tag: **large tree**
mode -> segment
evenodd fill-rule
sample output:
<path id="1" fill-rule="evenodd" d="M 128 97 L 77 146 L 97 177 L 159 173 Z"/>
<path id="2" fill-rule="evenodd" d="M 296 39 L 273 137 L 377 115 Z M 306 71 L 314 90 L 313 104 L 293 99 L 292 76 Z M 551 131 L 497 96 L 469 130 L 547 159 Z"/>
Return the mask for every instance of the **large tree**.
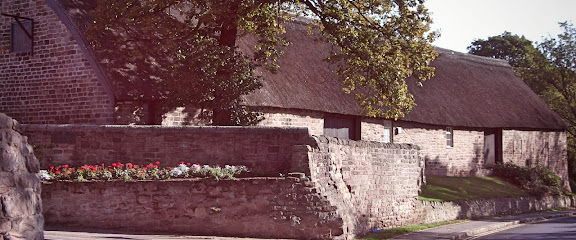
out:
<path id="1" fill-rule="evenodd" d="M 529 40 L 506 32 L 499 36 L 490 37 L 486 40 L 475 40 L 469 48 L 470 53 L 485 56 L 503 59 L 507 60 L 514 68 L 517 74 L 526 81 L 531 88 L 557 113 L 569 124 L 568 134 L 569 150 L 569 166 L 572 189 L 576 189 L 576 143 L 576 29 L 570 22 L 558 23 L 565 30 L 555 38 L 551 37 L 546 38 L 535 47 Z"/>
<path id="2" fill-rule="evenodd" d="M 89 30 L 89 39 L 97 52 L 120 55 L 134 62 L 143 62 L 148 65 L 137 70 L 126 66 L 115 72 L 125 79 L 114 84 L 134 99 L 156 99 L 171 107 L 190 105 L 203 107 L 212 111 L 211 117 L 214 125 L 240 125 L 253 124 L 258 116 L 241 106 L 240 97 L 261 87 L 260 79 L 253 74 L 256 67 L 265 67 L 270 70 L 279 67 L 276 62 L 282 53 L 282 46 L 288 44 L 283 37 L 283 24 L 303 15 L 311 20 L 311 31 L 320 33 L 323 39 L 335 46 L 334 51 L 326 54 L 327 59 L 339 66 L 337 74 L 343 84 L 343 90 L 354 94 L 367 115 L 395 118 L 402 116 L 415 105 L 413 97 L 408 91 L 405 79 L 413 75 L 419 82 L 432 78 L 434 69 L 429 64 L 437 55 L 430 43 L 436 38 L 437 33 L 429 30 L 431 20 L 422 0 L 233 0 L 226 1 L 213 0 L 99 0 L 91 13 L 94 24 Z M 243 53 L 238 50 L 237 40 L 246 34 L 258 40 L 253 53 Z"/>
<path id="3" fill-rule="evenodd" d="M 547 60 L 542 53 L 542 52 L 537 49 L 532 42 L 523 36 L 519 36 L 509 32 L 505 32 L 500 35 L 490 37 L 486 40 L 480 39 L 474 40 L 468 48 L 470 54 L 495 58 L 506 60 L 513 68 L 516 74 L 522 78 L 537 94 L 541 94 L 546 88 L 545 82 L 541 80 L 542 74 L 541 69 L 548 64 Z"/>

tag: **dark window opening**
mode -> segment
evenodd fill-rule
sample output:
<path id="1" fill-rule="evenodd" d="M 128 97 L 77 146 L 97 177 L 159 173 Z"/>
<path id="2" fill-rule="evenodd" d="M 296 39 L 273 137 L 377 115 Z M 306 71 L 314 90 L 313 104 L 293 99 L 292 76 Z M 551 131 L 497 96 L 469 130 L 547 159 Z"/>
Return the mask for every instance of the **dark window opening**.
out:
<path id="1" fill-rule="evenodd" d="M 324 136 L 334 137 L 342 139 L 361 140 L 360 127 L 360 119 L 354 117 L 338 116 L 326 116 L 324 120 Z"/>
<path id="2" fill-rule="evenodd" d="M 11 26 L 11 52 L 16 53 L 25 53 L 32 52 L 32 42 L 33 44 L 32 37 L 33 25 L 31 20 L 18 20 L 17 22 L 13 22 Z"/>

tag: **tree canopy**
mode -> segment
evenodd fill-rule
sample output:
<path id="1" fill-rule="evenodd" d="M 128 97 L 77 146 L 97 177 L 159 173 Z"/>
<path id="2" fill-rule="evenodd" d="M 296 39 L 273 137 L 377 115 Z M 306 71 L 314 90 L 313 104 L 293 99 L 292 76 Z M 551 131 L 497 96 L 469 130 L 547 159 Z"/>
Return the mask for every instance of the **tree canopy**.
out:
<path id="1" fill-rule="evenodd" d="M 541 79 L 542 75 L 541 68 L 548 63 L 541 51 L 537 49 L 531 41 L 522 36 L 515 35 L 509 32 L 505 32 L 500 35 L 490 37 L 486 40 L 480 39 L 474 40 L 468 48 L 470 54 L 495 58 L 506 60 L 514 69 L 517 75 L 521 77 L 537 94 L 541 94 L 545 90 L 546 86 Z"/>
<path id="2" fill-rule="evenodd" d="M 274 70 L 286 44 L 284 24 L 299 17 L 307 17 L 310 21 L 311 32 L 319 32 L 324 40 L 335 46 L 334 51 L 327 54 L 326 59 L 339 66 L 337 74 L 343 85 L 343 90 L 354 95 L 368 116 L 398 118 L 415 106 L 414 98 L 408 91 L 405 79 L 413 76 L 419 81 L 425 81 L 433 76 L 434 68 L 429 65 L 437 55 L 431 43 L 438 33 L 430 31 L 431 20 L 422 0 L 274 0 L 233 0 L 227 1 L 205 0 L 184 1 L 178 0 L 99 0 L 91 13 L 94 23 L 88 32 L 90 42 L 96 50 L 124 56 L 129 62 L 142 63 L 146 66 L 136 70 L 125 67 L 114 72 L 124 81 L 114 82 L 115 86 L 133 99 L 152 99 L 161 101 L 165 107 L 196 106 L 211 110 L 210 117 L 215 125 L 249 125 L 259 120 L 258 115 L 241 105 L 241 97 L 261 87 L 261 79 L 253 73 L 257 66 Z M 243 53 L 238 50 L 237 40 L 247 34 L 259 40 L 252 53 Z"/>

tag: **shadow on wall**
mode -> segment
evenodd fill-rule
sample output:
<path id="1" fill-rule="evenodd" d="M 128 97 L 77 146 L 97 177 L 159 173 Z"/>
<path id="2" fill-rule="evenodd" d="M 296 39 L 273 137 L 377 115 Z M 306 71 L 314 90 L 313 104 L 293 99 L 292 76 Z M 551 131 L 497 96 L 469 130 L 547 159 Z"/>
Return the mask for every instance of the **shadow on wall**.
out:
<path id="1" fill-rule="evenodd" d="M 171 126 L 205 126 L 210 125 L 209 116 L 210 112 L 208 110 L 190 107 L 177 107 L 179 108 L 167 109 L 162 109 L 161 114 L 154 114 L 155 122 L 156 122 L 162 125 Z"/>
<path id="2" fill-rule="evenodd" d="M 425 162 L 425 174 L 433 176 L 458 176 L 462 177 L 471 176 L 486 176 L 489 172 L 489 171 L 484 163 L 483 155 L 484 157 L 483 148 L 477 143 L 474 144 L 473 154 L 469 155 L 471 157 L 463 156 L 462 157 L 446 155 L 442 158 L 438 155 L 432 158 L 429 154 L 424 156 Z"/>

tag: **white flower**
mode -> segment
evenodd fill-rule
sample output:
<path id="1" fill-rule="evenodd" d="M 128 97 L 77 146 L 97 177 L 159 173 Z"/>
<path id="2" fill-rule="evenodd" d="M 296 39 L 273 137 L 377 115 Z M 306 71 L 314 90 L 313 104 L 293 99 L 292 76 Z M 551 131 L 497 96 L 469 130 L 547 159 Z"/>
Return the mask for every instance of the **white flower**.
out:
<path id="1" fill-rule="evenodd" d="M 182 172 L 188 172 L 190 169 L 187 165 L 183 164 L 181 164 L 175 169 L 178 169 Z"/>
<path id="2" fill-rule="evenodd" d="M 198 164 L 194 164 L 191 166 L 193 170 L 200 170 L 201 168 L 202 167 Z"/>
<path id="3" fill-rule="evenodd" d="M 179 176 L 183 173 L 179 168 L 175 168 L 170 171 L 171 176 Z"/>
<path id="4" fill-rule="evenodd" d="M 50 180 L 51 178 L 51 177 L 48 172 L 47 170 L 41 170 L 39 174 L 40 179 L 43 180 Z"/>
<path id="5" fill-rule="evenodd" d="M 225 165 L 225 169 L 232 171 L 235 171 L 239 169 L 235 166 Z"/>

